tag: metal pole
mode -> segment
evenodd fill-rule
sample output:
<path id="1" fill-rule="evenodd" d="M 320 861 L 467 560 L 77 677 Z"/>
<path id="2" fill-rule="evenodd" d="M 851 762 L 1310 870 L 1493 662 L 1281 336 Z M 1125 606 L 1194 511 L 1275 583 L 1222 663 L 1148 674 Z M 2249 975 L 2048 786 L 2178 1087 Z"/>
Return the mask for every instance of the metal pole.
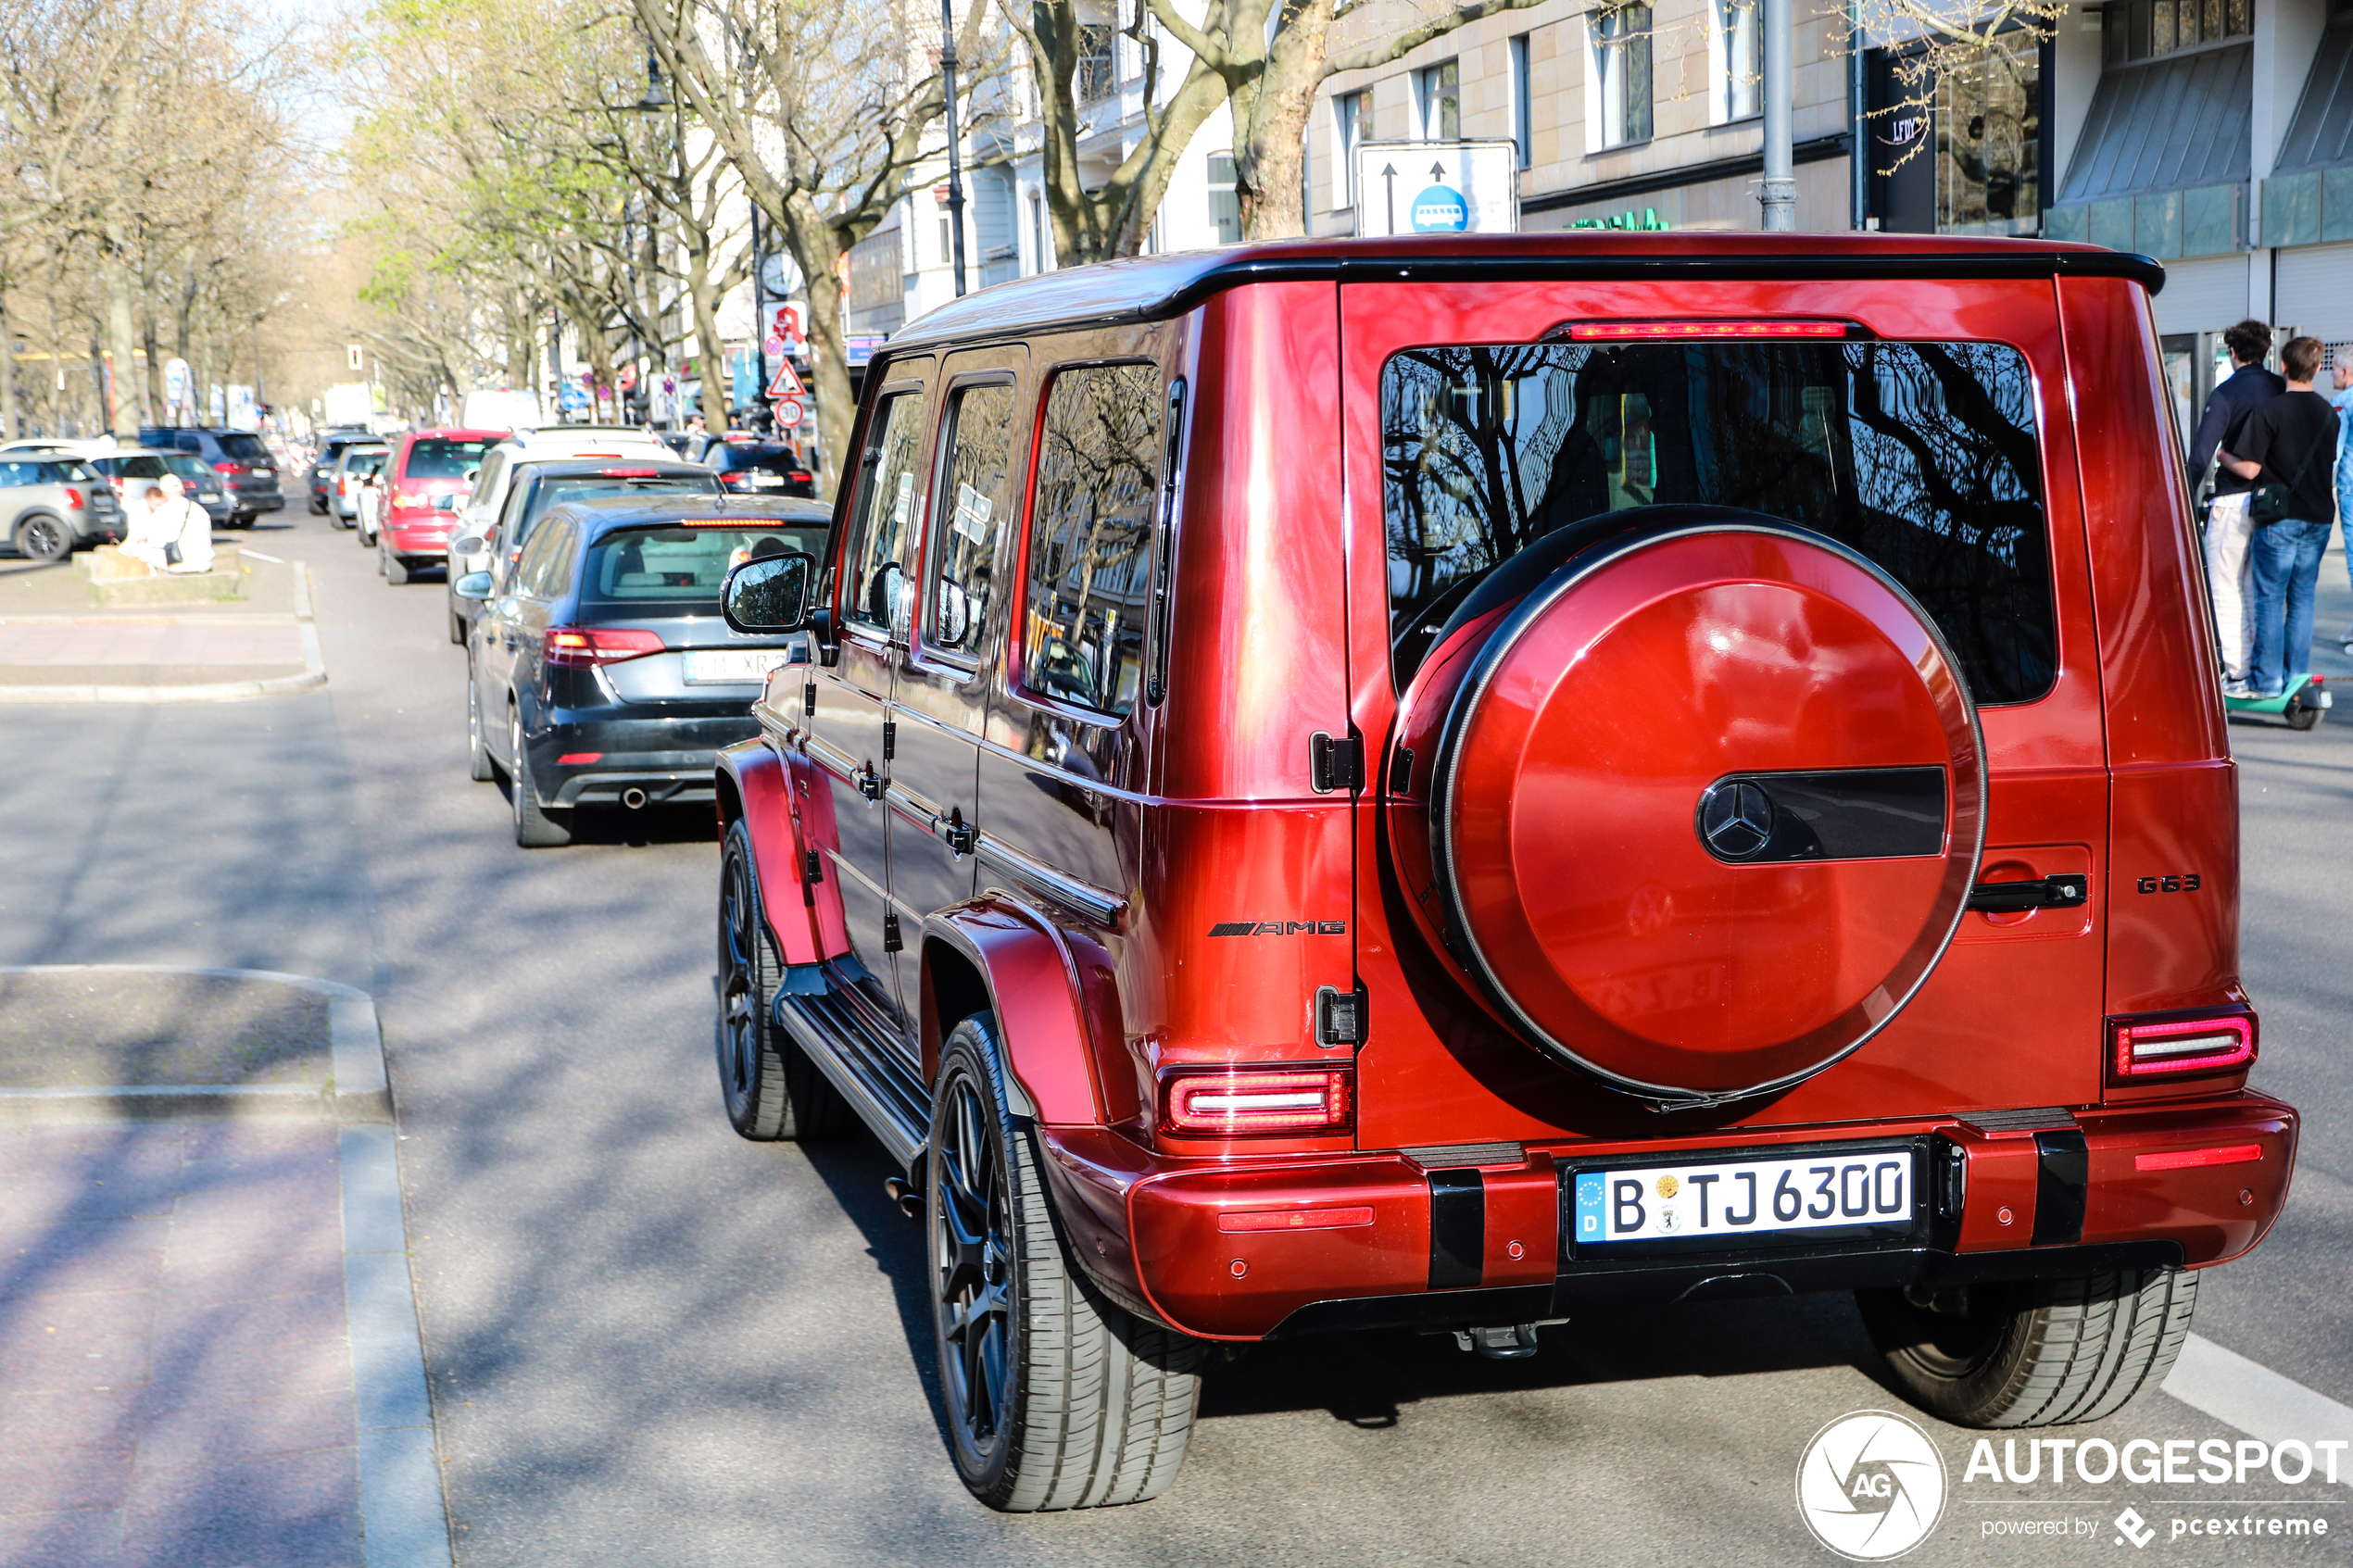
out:
<path id="1" fill-rule="evenodd" d="M 1795 229 L 1792 101 L 1793 73 L 1791 48 L 1792 19 L 1790 0 L 1762 0 L 1764 129 L 1763 178 L 1760 197 L 1765 232 L 1789 232 Z"/>
<path id="2" fill-rule="evenodd" d="M 1869 209 L 1870 138 L 1868 114 L 1865 44 L 1866 41 L 1861 13 L 1861 0 L 1848 0 L 1847 18 L 1849 39 L 1848 80 L 1850 149 L 1850 229 L 1859 232 L 1867 227 Z"/>
<path id="3" fill-rule="evenodd" d="M 965 203 L 961 176 L 960 130 L 956 82 L 957 63 L 952 0 L 941 0 L 942 30 L 940 58 L 944 87 L 944 108 L 948 137 L 948 203 L 950 220 L 953 288 L 959 298 L 966 293 L 966 269 L 963 216 Z"/>

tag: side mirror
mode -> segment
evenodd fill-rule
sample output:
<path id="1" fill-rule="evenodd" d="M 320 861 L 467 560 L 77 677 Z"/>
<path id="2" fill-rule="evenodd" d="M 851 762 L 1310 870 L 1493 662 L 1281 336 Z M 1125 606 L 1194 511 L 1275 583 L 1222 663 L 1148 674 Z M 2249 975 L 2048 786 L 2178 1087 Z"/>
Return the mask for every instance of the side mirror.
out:
<path id="1" fill-rule="evenodd" d="M 803 552 L 786 552 L 745 562 L 729 573 L 722 596 L 723 614 L 731 630 L 747 634 L 779 634 L 801 630 L 808 625 L 816 570 L 813 558 Z"/>
<path id="2" fill-rule="evenodd" d="M 458 597 L 474 601 L 486 601 L 493 593 L 492 575 L 486 571 L 474 571 L 459 577 L 452 587 L 452 591 Z"/>
<path id="3" fill-rule="evenodd" d="M 448 547 L 452 554 L 472 555 L 479 553 L 485 547 L 486 541 L 481 536 L 470 534 L 456 541 Z"/>

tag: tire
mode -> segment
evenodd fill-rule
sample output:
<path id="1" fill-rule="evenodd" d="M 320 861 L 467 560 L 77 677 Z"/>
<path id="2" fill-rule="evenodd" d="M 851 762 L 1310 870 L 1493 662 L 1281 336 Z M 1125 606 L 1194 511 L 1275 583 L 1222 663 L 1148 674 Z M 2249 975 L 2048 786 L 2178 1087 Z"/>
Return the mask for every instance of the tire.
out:
<path id="1" fill-rule="evenodd" d="M 2068 1424 L 2102 1419 L 2165 1379 L 2190 1329 L 2199 1275 L 2179 1269 L 2115 1272 L 2082 1278 L 1977 1286 L 1923 1301 L 1902 1288 L 1856 1292 L 1864 1323 L 1903 1391 L 1924 1410 L 1960 1425 L 2006 1428 Z"/>
<path id="2" fill-rule="evenodd" d="M 400 558 L 392 554 L 387 546 L 380 543 L 378 548 L 380 572 L 390 585 L 405 585 L 409 580 L 409 570 Z"/>
<path id="3" fill-rule="evenodd" d="M 62 520 L 47 512 L 33 512 L 18 519 L 11 541 L 18 554 L 26 558 L 45 563 L 53 563 L 66 559 L 72 551 L 72 533 Z"/>
<path id="4" fill-rule="evenodd" d="M 463 646 L 468 643 L 468 630 L 466 621 L 461 613 L 452 610 L 449 615 L 449 638 L 453 645 Z"/>
<path id="5" fill-rule="evenodd" d="M 468 688 L 470 762 L 469 776 L 474 782 L 493 782 L 497 775 L 496 765 L 487 748 L 480 710 L 479 694 L 474 683 L 470 662 Z"/>
<path id="6" fill-rule="evenodd" d="M 735 1132 L 748 1140 L 812 1142 L 844 1137 L 857 1126 L 855 1115 L 836 1087 L 773 1020 L 774 984 L 783 970 L 761 917 L 757 866 L 747 824 L 740 818 L 730 825 L 724 843 L 717 941 L 722 999 L 716 1025 L 718 1068 L 724 1109 Z"/>
<path id="7" fill-rule="evenodd" d="M 1009 1114 L 993 1017 L 984 1012 L 958 1022 L 943 1048 L 926 1161 L 927 1275 L 951 1454 L 968 1490 L 992 1509 L 1020 1512 L 1126 1504 L 1155 1498 L 1173 1482 L 1182 1463 L 1199 1400 L 1202 1345 L 1162 1324 L 1137 1317 L 1103 1298 L 1068 1258 L 1051 1209 L 1031 1131 Z"/>
<path id="8" fill-rule="evenodd" d="M 539 806 L 531 776 L 527 749 L 523 741 L 518 708 L 509 707 L 510 723 L 510 764 L 509 774 L 516 845 L 527 848 L 561 847 L 570 844 L 573 835 L 569 823 L 570 811 L 549 812 Z"/>
<path id="9" fill-rule="evenodd" d="M 2290 702 L 2283 713 L 2288 726 L 2298 731 L 2310 731 L 2321 722 L 2325 710 L 2304 702 L 2299 698 Z"/>
<path id="10" fill-rule="evenodd" d="M 308 503 L 308 509 L 314 515 L 325 515 L 329 509 L 323 499 L 314 495 Z"/>

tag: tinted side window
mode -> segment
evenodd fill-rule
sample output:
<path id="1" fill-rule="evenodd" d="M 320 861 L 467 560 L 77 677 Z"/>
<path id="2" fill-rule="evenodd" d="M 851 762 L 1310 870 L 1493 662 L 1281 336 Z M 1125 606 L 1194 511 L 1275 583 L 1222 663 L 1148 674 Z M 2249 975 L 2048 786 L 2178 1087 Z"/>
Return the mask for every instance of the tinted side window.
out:
<path id="1" fill-rule="evenodd" d="M 539 532 L 527 547 L 518 563 L 516 581 L 519 591 L 537 596 L 546 596 L 552 575 L 552 568 L 570 531 L 560 527 L 552 527 Z"/>
<path id="2" fill-rule="evenodd" d="M 1011 499 L 1009 493 L 1015 389 L 1008 383 L 963 387 L 955 393 L 950 412 L 932 546 L 934 589 L 929 597 L 926 640 L 934 647 L 970 657 L 981 638 L 993 596 L 994 564 Z"/>
<path id="3" fill-rule="evenodd" d="M 873 416 L 863 489 L 853 510 L 841 570 L 849 575 L 843 593 L 844 619 L 886 630 L 890 626 L 890 600 L 898 580 L 903 576 L 913 520 L 924 398 L 918 392 L 894 395 Z"/>
<path id="4" fill-rule="evenodd" d="M 1162 382 L 1156 367 L 1130 363 L 1060 371 L 1053 379 L 1045 409 L 1026 566 L 1023 644 L 1023 684 L 1039 694 L 1110 714 L 1124 715 L 1134 706 L 1141 670 L 1151 586 L 1151 540 L 1162 417 Z"/>

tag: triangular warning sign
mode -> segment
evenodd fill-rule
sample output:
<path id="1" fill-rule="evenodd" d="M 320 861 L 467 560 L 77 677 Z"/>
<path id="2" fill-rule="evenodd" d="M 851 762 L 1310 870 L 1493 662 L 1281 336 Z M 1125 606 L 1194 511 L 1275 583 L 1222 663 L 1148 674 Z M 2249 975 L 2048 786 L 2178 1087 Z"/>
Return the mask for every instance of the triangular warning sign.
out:
<path id="1" fill-rule="evenodd" d="M 766 395 L 769 399 L 786 398 L 804 399 L 806 395 L 804 387 L 788 360 L 779 359 L 777 371 L 768 386 Z"/>

